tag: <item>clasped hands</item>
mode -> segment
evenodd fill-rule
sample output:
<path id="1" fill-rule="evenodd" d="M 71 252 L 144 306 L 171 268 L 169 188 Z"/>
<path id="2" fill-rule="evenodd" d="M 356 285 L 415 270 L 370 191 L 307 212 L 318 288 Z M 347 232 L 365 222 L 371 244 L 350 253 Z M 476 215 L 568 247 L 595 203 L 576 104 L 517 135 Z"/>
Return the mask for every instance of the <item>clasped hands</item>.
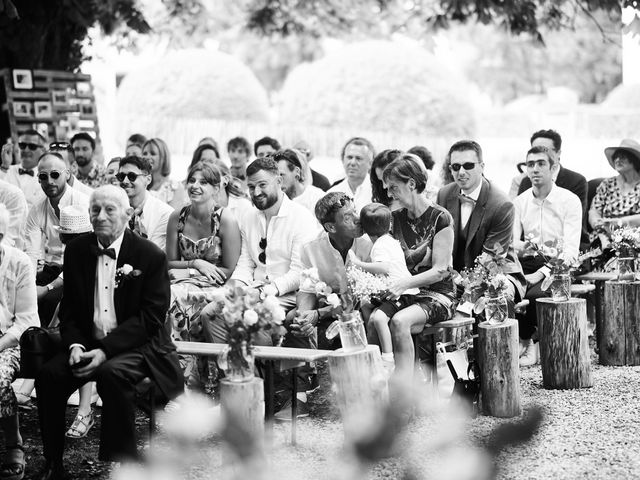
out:
<path id="1" fill-rule="evenodd" d="M 81 347 L 76 346 L 71 349 L 69 356 L 69 365 L 72 370 L 73 375 L 78 378 L 87 378 L 91 377 L 99 366 L 107 360 L 106 353 L 101 349 L 95 349 L 85 352 Z"/>
<path id="2" fill-rule="evenodd" d="M 319 319 L 319 312 L 316 310 L 310 310 L 302 312 L 298 311 L 294 319 L 288 327 L 288 328 L 294 336 L 301 337 L 310 337 L 313 333 Z"/>

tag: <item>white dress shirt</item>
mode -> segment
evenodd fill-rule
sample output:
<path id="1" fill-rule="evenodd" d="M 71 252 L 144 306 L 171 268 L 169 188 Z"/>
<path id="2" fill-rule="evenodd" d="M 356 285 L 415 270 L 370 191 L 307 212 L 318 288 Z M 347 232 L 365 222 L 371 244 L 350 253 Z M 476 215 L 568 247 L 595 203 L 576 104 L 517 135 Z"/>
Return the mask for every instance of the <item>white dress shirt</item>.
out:
<path id="1" fill-rule="evenodd" d="M 88 197 L 90 197 L 93 192 L 94 189 L 77 179 L 77 177 L 73 176 L 73 183 L 71 186 L 76 190 L 82 193 Z"/>
<path id="2" fill-rule="evenodd" d="M 143 231 L 147 238 L 164 251 L 166 244 L 167 226 L 170 215 L 174 211 L 172 207 L 151 194 L 147 190 L 146 195 L 139 218 Z"/>
<path id="3" fill-rule="evenodd" d="M 532 187 L 514 199 L 515 212 L 514 231 L 514 239 L 520 240 L 522 233 L 526 237 L 533 234 L 532 240 L 540 246 L 547 241 L 561 241 L 563 246 L 563 259 L 576 259 L 579 254 L 579 246 L 582 227 L 582 206 L 579 198 L 572 192 L 553 184 L 550 192 L 546 198 L 541 200 L 534 196 Z"/>
<path id="4" fill-rule="evenodd" d="M 46 197 L 40 185 L 37 177 L 38 173 L 37 168 L 33 169 L 34 174 L 33 176 L 25 174 L 21 175 L 19 173 L 20 165 L 11 165 L 6 173 L 1 171 L 0 172 L 0 178 L 16 186 L 21 189 L 25 196 L 29 209 Z"/>
<path id="5" fill-rule="evenodd" d="M 115 285 L 115 277 L 117 261 L 120 251 L 124 235 L 124 231 L 113 243 L 105 248 L 114 248 L 117 259 L 113 259 L 106 255 L 98 255 L 94 291 L 94 333 L 97 339 L 102 339 L 111 331 L 117 327 L 117 320 L 114 301 Z M 104 247 L 97 242 L 100 249 Z"/>
<path id="6" fill-rule="evenodd" d="M 240 226 L 242 241 L 241 254 L 231 278 L 249 284 L 272 282 L 278 289 L 280 296 L 299 289 L 301 265 L 300 257 L 302 245 L 312 240 L 319 232 L 319 224 L 306 208 L 295 203 L 284 194 L 278 214 L 272 217 L 267 228 L 264 212 L 254 209 L 247 212 L 242 219 Z M 262 238 L 266 238 L 267 244 L 265 251 L 266 257 L 266 265 L 259 261 L 259 256 L 262 251 L 259 245 Z"/>
<path id="7" fill-rule="evenodd" d="M 363 207 L 372 202 L 372 190 L 370 178 L 366 177 L 362 183 L 357 187 L 355 193 L 351 188 L 346 178 L 328 190 L 327 193 L 332 192 L 342 192 L 348 194 L 353 200 L 358 214 Z"/>
<path id="8" fill-rule="evenodd" d="M 461 201 L 460 206 L 460 214 L 461 228 L 465 229 L 467 224 L 475 206 L 476 205 L 469 202 Z M 466 196 L 476 201 L 477 202 L 481 191 L 482 185 L 482 180 L 476 189 L 468 194 L 464 194 L 461 190 L 461 194 Z"/>
<path id="9" fill-rule="evenodd" d="M 304 206 L 306 208 L 315 216 L 315 206 L 318 201 L 325 195 L 325 192 L 318 188 L 308 184 L 302 194 L 294 198 L 293 201 Z"/>
<path id="10" fill-rule="evenodd" d="M 10 219 L 7 231 L 5 234 L 3 241 L 6 245 L 14 246 L 21 249 L 24 241 L 24 232 L 26 220 L 28 213 L 28 205 L 26 201 L 25 196 L 22 191 L 18 187 L 3 180 L 0 180 L 0 204 L 4 204 L 10 215 Z"/>
<path id="11" fill-rule="evenodd" d="M 38 260 L 43 259 L 44 263 L 62 265 L 63 261 L 64 246 L 60 240 L 58 230 L 59 220 L 49 200 L 46 196 L 39 203 L 30 208 L 25 229 L 25 251 L 32 261 L 37 270 Z M 76 205 L 88 211 L 89 198 L 73 188 L 67 185 L 59 204 L 60 209 L 69 205 Z"/>

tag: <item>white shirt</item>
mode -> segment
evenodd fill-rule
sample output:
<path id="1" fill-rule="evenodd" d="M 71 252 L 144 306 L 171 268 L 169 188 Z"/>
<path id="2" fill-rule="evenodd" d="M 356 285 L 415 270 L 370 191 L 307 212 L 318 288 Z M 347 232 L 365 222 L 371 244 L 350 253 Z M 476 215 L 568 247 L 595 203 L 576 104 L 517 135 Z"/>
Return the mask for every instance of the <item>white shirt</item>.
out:
<path id="1" fill-rule="evenodd" d="M 32 261 L 37 270 L 38 260 L 42 259 L 48 264 L 62 265 L 63 259 L 64 246 L 60 240 L 58 231 L 59 219 L 50 203 L 49 198 L 45 198 L 31 208 L 27 218 L 25 230 L 25 251 Z M 88 210 L 89 198 L 68 185 L 59 203 L 59 209 L 69 205 L 76 205 Z"/>
<path id="2" fill-rule="evenodd" d="M 93 192 L 94 189 L 77 179 L 77 177 L 73 176 L 72 175 L 73 180 L 73 184 L 72 187 L 76 190 L 82 193 L 88 197 L 90 197 Z"/>
<path id="3" fill-rule="evenodd" d="M 294 198 L 293 201 L 300 204 L 306 208 L 315 216 L 315 206 L 319 199 L 321 199 L 325 194 L 325 192 L 318 188 L 308 184 L 302 194 Z"/>
<path id="4" fill-rule="evenodd" d="M 563 246 L 563 259 L 576 259 L 579 254 L 579 246 L 582 227 L 582 206 L 579 198 L 572 192 L 553 184 L 550 192 L 546 198 L 541 200 L 533 196 L 533 188 L 528 189 L 514 199 L 515 212 L 514 231 L 514 239 L 520 239 L 523 232 L 525 237 L 533 234 L 533 241 L 539 245 L 547 241 L 560 240 Z"/>
<path id="5" fill-rule="evenodd" d="M 46 197 L 40 185 L 37 177 L 38 173 L 36 168 L 33 169 L 34 174 L 33 176 L 25 174 L 21 175 L 19 173 L 20 165 L 11 165 L 6 173 L 1 171 L 0 172 L 0 178 L 18 187 L 24 193 L 29 209 Z"/>
<path id="6" fill-rule="evenodd" d="M 262 211 L 255 209 L 248 211 L 241 220 L 240 227 L 242 241 L 241 254 L 231 278 L 239 280 L 248 285 L 256 283 L 272 282 L 278 289 L 280 295 L 297 290 L 300 282 L 301 260 L 301 247 L 315 238 L 319 232 L 319 224 L 306 208 L 293 202 L 283 192 L 281 205 L 278 214 L 272 217 L 266 229 L 266 216 Z M 266 255 L 266 265 L 259 261 L 259 256 L 262 251 L 259 245 L 262 238 L 266 238 L 267 244 L 265 251 Z"/>
<path id="7" fill-rule="evenodd" d="M 242 197 L 230 195 L 228 197 L 228 203 L 226 209 L 232 212 L 238 224 L 241 224 L 243 218 L 246 213 L 255 209 L 253 205 L 249 199 Z"/>
<path id="8" fill-rule="evenodd" d="M 362 183 L 357 187 L 355 192 L 352 191 L 347 179 L 346 178 L 328 190 L 327 193 L 332 192 L 342 192 L 347 194 L 354 199 L 354 203 L 357 211 L 359 212 L 364 206 L 372 202 L 372 193 L 371 182 L 367 176 Z"/>
<path id="9" fill-rule="evenodd" d="M 106 255 L 98 255 L 94 291 L 94 332 L 97 339 L 102 339 L 112 330 L 117 327 L 117 320 L 114 301 L 115 285 L 115 277 L 117 261 L 120 251 L 124 235 L 124 231 L 108 248 L 114 248 L 116 255 L 116 259 L 113 259 Z M 100 249 L 104 248 L 97 242 Z"/>
<path id="10" fill-rule="evenodd" d="M 142 232 L 151 241 L 164 251 L 166 244 L 167 226 L 170 215 L 173 211 L 172 207 L 148 192 L 145 192 L 145 198 L 139 218 L 142 228 Z"/>
<path id="11" fill-rule="evenodd" d="M 9 225 L 4 237 L 3 241 L 5 245 L 14 246 L 21 249 L 24 241 L 24 232 L 26 220 L 28 213 L 28 205 L 26 201 L 25 196 L 22 191 L 18 187 L 3 180 L 0 180 L 0 204 L 4 204 L 10 215 Z"/>
<path id="12" fill-rule="evenodd" d="M 475 206 L 475 205 L 470 202 L 460 201 L 460 214 L 461 228 L 465 229 L 467 224 Z M 461 190 L 461 193 L 469 197 L 477 202 L 481 191 L 482 185 L 482 180 L 476 189 L 469 194 L 465 194 Z"/>
<path id="13" fill-rule="evenodd" d="M 387 276 L 392 281 L 412 277 L 411 273 L 407 269 L 404 253 L 398 240 L 387 234 L 377 239 L 373 244 L 370 254 L 371 262 L 382 262 L 390 264 L 390 270 Z M 419 288 L 412 288 L 404 291 L 403 294 L 411 295 L 415 295 L 419 293 Z"/>

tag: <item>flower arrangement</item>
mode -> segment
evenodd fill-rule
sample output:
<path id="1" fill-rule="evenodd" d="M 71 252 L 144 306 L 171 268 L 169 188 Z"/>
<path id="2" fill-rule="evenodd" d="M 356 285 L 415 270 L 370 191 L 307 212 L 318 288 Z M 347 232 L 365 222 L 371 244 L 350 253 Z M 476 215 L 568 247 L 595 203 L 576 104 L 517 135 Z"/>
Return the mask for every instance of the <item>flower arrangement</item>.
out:
<path id="1" fill-rule="evenodd" d="M 562 240 L 545 241 L 541 246 L 533 241 L 533 236 L 528 236 L 525 240 L 525 254 L 533 256 L 539 256 L 551 270 L 551 275 L 568 274 L 577 268 L 580 264 L 577 259 L 566 258 L 564 254 Z"/>
<path id="2" fill-rule="evenodd" d="M 462 300 L 474 304 L 474 312 L 479 313 L 484 309 L 484 300 L 485 296 L 494 298 L 499 296 L 505 292 L 508 287 L 508 281 L 507 277 L 503 272 L 506 259 L 506 253 L 500 244 L 496 243 L 492 252 L 484 252 L 476 258 L 475 264 L 472 269 L 465 269 L 459 273 L 456 284 L 464 288 Z"/>
<path id="3" fill-rule="evenodd" d="M 300 289 L 303 291 L 315 291 L 316 296 L 320 307 L 331 306 L 332 308 L 331 314 L 334 315 L 341 313 L 341 299 L 326 283 L 320 280 L 317 268 L 314 267 L 301 271 L 301 280 Z"/>
<path id="4" fill-rule="evenodd" d="M 131 278 L 139 277 L 142 273 L 142 271 L 138 269 L 133 269 L 133 267 L 127 263 L 116 269 L 115 276 L 115 288 L 119 287 L 122 281 Z"/>
<path id="5" fill-rule="evenodd" d="M 383 296 L 388 289 L 389 285 L 388 278 L 384 276 L 379 276 L 365 271 L 355 265 L 351 265 L 347 269 L 348 288 L 354 300 L 361 305 L 365 303 L 370 303 Z"/>
<path id="6" fill-rule="evenodd" d="M 636 257 L 640 251 L 640 228 L 627 227 L 616 228 L 611 233 L 611 242 L 608 246 L 615 251 L 617 257 Z"/>

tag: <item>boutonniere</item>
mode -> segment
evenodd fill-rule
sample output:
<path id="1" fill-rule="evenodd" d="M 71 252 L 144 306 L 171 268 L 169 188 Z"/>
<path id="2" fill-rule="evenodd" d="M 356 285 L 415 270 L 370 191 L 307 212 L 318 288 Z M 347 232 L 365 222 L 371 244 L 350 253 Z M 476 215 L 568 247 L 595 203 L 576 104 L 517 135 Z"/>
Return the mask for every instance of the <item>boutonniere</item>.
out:
<path id="1" fill-rule="evenodd" d="M 142 274 L 142 270 L 134 269 L 130 264 L 125 264 L 117 269 L 115 275 L 115 288 L 118 288 L 122 281 L 129 278 L 133 278 L 137 277 Z"/>

